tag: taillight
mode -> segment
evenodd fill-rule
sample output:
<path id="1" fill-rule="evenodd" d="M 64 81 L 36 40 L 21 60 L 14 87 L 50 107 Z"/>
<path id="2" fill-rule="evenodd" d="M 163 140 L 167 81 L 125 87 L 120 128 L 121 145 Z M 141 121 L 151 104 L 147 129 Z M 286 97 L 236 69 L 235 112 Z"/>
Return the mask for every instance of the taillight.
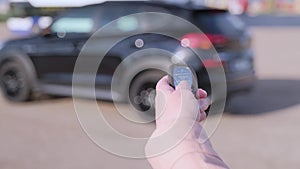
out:
<path id="1" fill-rule="evenodd" d="M 225 45 L 228 41 L 226 37 L 224 35 L 212 34 L 208 34 L 206 35 L 208 38 L 214 45 L 219 46 Z"/>
<path id="2" fill-rule="evenodd" d="M 181 44 L 183 47 L 198 48 L 207 50 L 213 47 L 214 46 L 224 46 L 228 41 L 228 40 L 224 35 L 214 34 L 193 33 L 192 33 L 189 33 L 182 37 L 181 42 Z"/>

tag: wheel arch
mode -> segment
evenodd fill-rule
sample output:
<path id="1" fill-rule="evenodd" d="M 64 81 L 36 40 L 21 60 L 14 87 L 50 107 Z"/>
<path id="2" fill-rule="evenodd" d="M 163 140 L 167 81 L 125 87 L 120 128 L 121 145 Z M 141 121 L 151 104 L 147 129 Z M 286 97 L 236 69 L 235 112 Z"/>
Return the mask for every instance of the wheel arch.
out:
<path id="1" fill-rule="evenodd" d="M 119 70 L 115 71 L 118 72 L 118 71 L 122 72 L 120 76 L 118 73 L 117 74 L 117 76 L 113 78 L 112 87 L 112 89 L 116 89 L 117 91 L 116 92 L 120 98 L 112 96 L 114 100 L 123 101 L 127 101 L 128 99 L 129 98 L 123 96 L 127 96 L 130 88 L 130 86 L 133 82 L 133 81 L 144 73 L 151 71 L 157 71 L 166 72 L 164 73 L 168 75 L 169 67 L 171 64 L 171 59 L 168 57 L 148 56 L 150 57 L 145 57 L 137 59 L 133 61 L 131 59 L 130 64 L 122 64 L 122 66 L 118 68 Z M 159 58 L 159 62 L 155 61 L 153 61 Z M 118 85 L 121 84 L 123 85 Z"/>
<path id="2" fill-rule="evenodd" d="M 2 67 L 5 63 L 12 62 L 16 62 L 22 65 L 23 66 L 27 76 L 31 83 L 30 84 L 31 89 L 32 87 L 33 92 L 39 90 L 39 87 L 37 79 L 37 73 L 35 69 L 34 65 L 29 56 L 20 51 L 13 51 L 9 50 L 11 51 L 5 51 L 0 57 L 0 67 Z"/>

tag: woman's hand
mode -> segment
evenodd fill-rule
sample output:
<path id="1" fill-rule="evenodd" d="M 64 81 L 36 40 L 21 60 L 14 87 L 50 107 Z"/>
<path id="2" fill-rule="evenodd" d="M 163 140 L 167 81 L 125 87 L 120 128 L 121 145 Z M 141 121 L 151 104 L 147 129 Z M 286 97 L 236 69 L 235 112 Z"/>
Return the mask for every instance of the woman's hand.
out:
<path id="1" fill-rule="evenodd" d="M 157 95 L 156 96 L 156 102 L 155 100 L 156 106 L 156 135 L 160 132 L 164 132 L 174 125 L 174 123 L 195 123 L 195 121 L 199 122 L 205 120 L 206 116 L 205 110 L 208 108 L 207 94 L 203 89 L 198 89 L 195 95 L 191 92 L 191 89 L 188 83 L 184 81 L 179 84 L 175 90 L 169 85 L 167 76 L 165 76 L 157 83 L 156 90 Z"/>
<path id="2" fill-rule="evenodd" d="M 192 93 L 189 84 L 185 81 L 181 82 L 174 90 L 169 84 L 167 75 L 157 83 L 156 90 L 156 98 L 155 102 L 156 106 L 156 129 L 150 138 L 146 146 L 145 151 L 149 162 L 154 169 L 189 168 L 189 169 L 208 168 L 227 168 L 223 161 L 219 158 L 213 149 L 204 131 L 199 122 L 205 120 L 206 116 L 205 110 L 208 108 L 208 102 L 206 99 L 207 95 L 205 91 L 200 88 L 195 95 Z M 162 149 L 162 145 L 167 145 L 170 144 L 167 150 L 160 152 L 156 151 Z M 199 143 L 199 138 L 201 134 L 201 139 L 206 140 L 206 142 L 202 144 Z M 160 141 L 152 141 L 159 137 L 161 137 Z M 164 135 L 169 132 L 170 134 Z"/>

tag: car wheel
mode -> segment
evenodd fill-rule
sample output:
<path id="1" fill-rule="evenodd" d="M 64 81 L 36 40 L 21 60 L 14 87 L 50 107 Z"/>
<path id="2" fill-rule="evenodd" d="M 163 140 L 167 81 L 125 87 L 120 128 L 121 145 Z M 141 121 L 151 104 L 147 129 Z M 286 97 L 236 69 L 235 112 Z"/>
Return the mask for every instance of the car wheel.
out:
<path id="1" fill-rule="evenodd" d="M 26 101 L 30 99 L 31 91 L 29 81 L 24 69 L 22 65 L 16 62 L 8 62 L 3 64 L 0 69 L 0 82 L 1 88 L 5 97 L 9 100 L 13 101 L 18 102 Z"/>
<path id="2" fill-rule="evenodd" d="M 129 94 L 130 103 L 139 111 L 145 112 L 149 112 L 150 115 L 154 115 L 154 111 L 155 105 L 154 100 L 155 102 L 155 91 L 156 83 L 166 74 L 161 71 L 148 71 L 143 73 L 142 73 L 135 78 L 130 85 Z"/>

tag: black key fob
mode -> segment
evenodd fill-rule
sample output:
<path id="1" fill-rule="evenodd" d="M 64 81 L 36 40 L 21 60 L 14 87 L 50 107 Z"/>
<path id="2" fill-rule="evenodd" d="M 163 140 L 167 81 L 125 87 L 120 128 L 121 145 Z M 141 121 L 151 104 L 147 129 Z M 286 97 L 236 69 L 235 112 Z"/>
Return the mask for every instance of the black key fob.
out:
<path id="1" fill-rule="evenodd" d="M 198 82 L 196 74 L 194 70 L 188 66 L 187 65 L 173 64 L 175 65 L 171 65 L 170 68 L 169 73 L 170 71 L 169 78 L 169 82 L 170 86 L 171 86 L 175 89 L 178 84 L 182 81 L 184 81 L 184 80 L 188 82 L 191 88 L 191 90 L 195 95 L 198 89 Z"/>

